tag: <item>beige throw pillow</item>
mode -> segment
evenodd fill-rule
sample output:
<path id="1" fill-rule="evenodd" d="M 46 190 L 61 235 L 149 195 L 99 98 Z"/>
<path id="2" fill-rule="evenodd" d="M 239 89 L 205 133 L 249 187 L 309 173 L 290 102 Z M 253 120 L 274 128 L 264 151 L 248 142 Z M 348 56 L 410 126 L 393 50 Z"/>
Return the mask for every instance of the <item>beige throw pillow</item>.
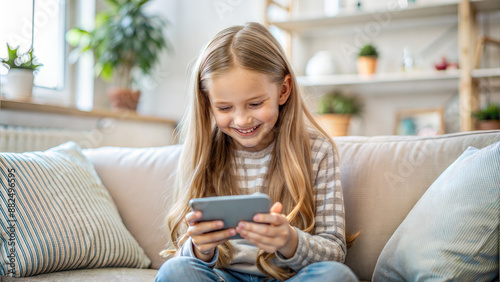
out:
<path id="1" fill-rule="evenodd" d="M 123 224 L 110 195 L 99 179 L 92 165 L 74 142 L 69 142 L 43 152 L 11 153 L 0 153 L 0 276 L 21 277 L 66 270 L 84 268 L 115 267 L 128 267 L 147 268 L 150 264 L 150 260 Z"/>

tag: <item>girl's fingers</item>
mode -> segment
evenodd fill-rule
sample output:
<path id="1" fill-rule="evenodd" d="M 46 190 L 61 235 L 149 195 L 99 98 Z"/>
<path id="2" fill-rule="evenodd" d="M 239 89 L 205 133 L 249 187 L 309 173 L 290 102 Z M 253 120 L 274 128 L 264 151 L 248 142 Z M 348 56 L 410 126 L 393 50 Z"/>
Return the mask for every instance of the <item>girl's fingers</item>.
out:
<path id="1" fill-rule="evenodd" d="M 191 225 L 189 227 L 187 232 L 189 236 L 194 236 L 199 235 L 210 232 L 222 229 L 224 225 L 222 221 L 208 221 L 206 222 L 198 222 L 197 224 Z"/>
<path id="2" fill-rule="evenodd" d="M 288 224 L 286 225 L 275 226 L 267 224 L 254 223 L 244 222 L 240 222 L 237 227 L 236 230 L 238 233 L 243 234 L 246 232 L 254 233 L 264 237 L 277 238 L 282 237 L 287 238 L 288 234 Z"/>
<path id="3" fill-rule="evenodd" d="M 187 213 L 185 217 L 186 222 L 187 220 L 188 225 L 195 225 L 198 219 L 201 218 L 202 214 L 201 212 L 197 211 L 192 211 L 188 213 Z"/>
<path id="4" fill-rule="evenodd" d="M 236 234 L 236 230 L 232 228 L 230 229 L 213 232 L 200 234 L 200 235 L 191 236 L 193 243 L 197 246 L 208 245 L 206 244 L 211 245 L 215 244 L 215 246 L 219 245 L 220 243 L 224 242 Z"/>
<path id="5" fill-rule="evenodd" d="M 285 239 L 286 237 L 286 233 L 283 237 L 280 236 L 275 236 L 263 235 L 263 234 L 250 231 L 246 230 L 242 230 L 239 232 L 243 238 L 250 240 L 254 240 L 259 242 L 263 244 L 274 245 L 282 241 L 284 236 Z"/>
<path id="6" fill-rule="evenodd" d="M 258 214 L 253 217 L 253 221 L 259 223 L 264 223 L 271 224 L 277 226 L 285 224 L 288 224 L 288 222 L 283 214 L 271 213 L 267 214 Z"/>
<path id="7" fill-rule="evenodd" d="M 282 204 L 279 202 L 275 202 L 271 208 L 270 211 L 270 213 L 276 213 L 281 214 L 282 210 Z"/>

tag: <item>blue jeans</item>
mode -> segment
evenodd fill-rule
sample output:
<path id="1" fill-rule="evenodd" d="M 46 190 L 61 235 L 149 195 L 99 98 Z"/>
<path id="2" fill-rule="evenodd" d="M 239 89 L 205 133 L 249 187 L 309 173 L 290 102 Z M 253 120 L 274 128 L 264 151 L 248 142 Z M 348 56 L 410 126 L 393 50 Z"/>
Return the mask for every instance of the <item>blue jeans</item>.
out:
<path id="1" fill-rule="evenodd" d="M 171 281 L 188 281 L 192 282 L 203 281 L 223 281 L 227 282 L 240 281 L 264 281 L 267 277 L 242 273 L 225 269 L 223 270 L 209 267 L 206 263 L 198 259 L 190 257 L 174 257 L 165 262 L 159 270 L 155 280 L 156 282 Z M 294 276 L 287 281 L 293 282 L 304 281 L 319 281 L 321 282 L 336 281 L 348 282 L 353 281 L 359 281 L 354 273 L 345 265 L 341 263 L 329 261 L 315 263 L 307 266 L 302 269 Z M 279 281 L 274 278 L 267 281 Z"/>

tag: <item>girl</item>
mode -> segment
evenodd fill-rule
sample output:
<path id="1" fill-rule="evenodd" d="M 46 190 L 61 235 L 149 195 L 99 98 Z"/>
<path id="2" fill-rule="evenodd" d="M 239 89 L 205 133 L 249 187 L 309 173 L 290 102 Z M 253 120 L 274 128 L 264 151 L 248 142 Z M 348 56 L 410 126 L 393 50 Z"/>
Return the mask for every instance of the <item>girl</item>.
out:
<path id="1" fill-rule="evenodd" d="M 280 45 L 264 26 L 256 22 L 242 26 L 230 27 L 217 34 L 200 55 L 193 71 L 191 103 L 184 119 L 181 138 L 184 144 L 177 175 L 178 195 L 167 221 L 174 249 L 162 251 L 163 255 L 176 254 L 161 267 L 156 277 L 157 281 L 262 281 L 269 278 L 293 281 L 358 281 L 351 270 L 343 264 L 347 247 L 354 238 L 345 239 L 344 209 L 338 157 L 333 142 L 314 120 L 301 98 L 295 76 Z M 274 203 L 269 214 L 259 214 L 254 217 L 255 223 L 240 222 L 237 228 L 219 231 L 223 226 L 222 221 L 196 222 L 202 216 L 199 211 L 191 213 L 188 202 L 193 198 L 228 195 L 250 194 L 255 192 L 267 193 Z M 243 239 L 227 240 L 238 232 Z"/>

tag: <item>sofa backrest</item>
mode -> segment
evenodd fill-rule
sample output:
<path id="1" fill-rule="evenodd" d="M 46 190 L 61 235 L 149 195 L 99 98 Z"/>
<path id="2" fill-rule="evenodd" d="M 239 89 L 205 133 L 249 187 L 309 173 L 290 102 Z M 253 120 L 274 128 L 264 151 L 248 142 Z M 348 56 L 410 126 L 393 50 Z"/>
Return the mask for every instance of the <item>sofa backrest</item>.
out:
<path id="1" fill-rule="evenodd" d="M 370 137 L 339 137 L 334 139 L 339 150 L 341 163 L 341 174 L 346 212 L 347 233 L 361 232 L 353 247 L 348 250 L 346 263 L 358 276 L 361 280 L 370 280 L 378 257 L 387 241 L 420 197 L 438 176 L 469 146 L 481 148 L 500 140 L 500 131 L 478 132 L 480 131 L 428 137 L 410 137 L 392 136 Z M 93 163 L 103 183 L 107 187 L 117 206 L 125 225 L 143 248 L 152 261 L 152 268 L 159 268 L 164 261 L 158 254 L 168 242 L 164 221 L 166 213 L 171 204 L 175 172 L 182 147 L 178 145 L 164 147 L 139 149 L 107 147 L 96 149 L 88 149 L 83 152 Z"/>
<path id="2" fill-rule="evenodd" d="M 109 191 L 117 207 L 121 217 L 125 225 L 151 260 L 151 268 L 159 269 L 165 259 L 160 257 L 159 253 L 169 241 L 167 235 L 164 223 L 167 211 L 171 204 L 171 197 L 174 185 L 174 176 L 182 147 L 178 144 L 164 147 L 152 148 L 130 148 L 104 147 L 96 149 L 84 149 L 84 154 L 92 161 L 97 172 L 104 185 Z"/>
<path id="3" fill-rule="evenodd" d="M 412 208 L 427 189 L 449 165 L 459 157 L 468 146 L 482 148 L 500 140 L 500 131 L 477 131 L 429 137 L 382 136 L 374 137 L 344 137 L 334 138 L 340 154 L 341 170 L 341 178 L 343 187 L 346 218 L 346 233 L 362 232 L 348 252 L 345 263 L 356 273 L 361 280 L 370 280 L 378 258 L 384 246 Z"/>

